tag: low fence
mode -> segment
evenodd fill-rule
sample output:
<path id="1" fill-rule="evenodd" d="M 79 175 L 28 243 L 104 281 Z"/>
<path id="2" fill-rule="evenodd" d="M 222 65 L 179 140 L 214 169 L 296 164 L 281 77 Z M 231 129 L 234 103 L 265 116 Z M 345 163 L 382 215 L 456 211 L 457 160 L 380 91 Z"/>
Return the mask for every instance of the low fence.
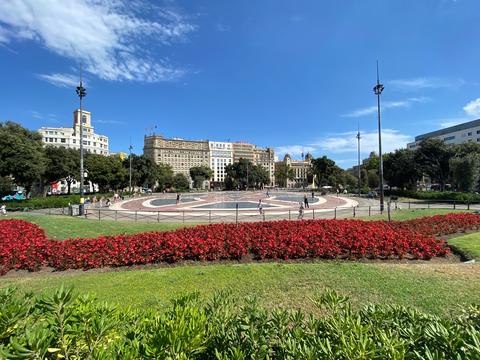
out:
<path id="1" fill-rule="evenodd" d="M 409 202 L 386 202 L 382 212 L 379 205 L 362 205 L 351 207 L 343 207 L 312 209 L 305 209 L 302 214 L 297 210 L 263 209 L 262 211 L 233 209 L 233 211 L 227 210 L 174 210 L 150 211 L 116 210 L 108 208 L 86 208 L 85 218 L 99 220 L 128 221 L 161 222 L 194 223 L 244 222 L 249 221 L 292 220 L 301 219 L 338 219 L 374 216 L 384 214 L 389 218 L 391 213 L 401 209 L 443 209 L 465 211 L 480 210 L 480 203 L 444 202 L 411 201 Z M 38 210 L 34 213 L 52 215 L 79 215 L 72 207 Z"/>

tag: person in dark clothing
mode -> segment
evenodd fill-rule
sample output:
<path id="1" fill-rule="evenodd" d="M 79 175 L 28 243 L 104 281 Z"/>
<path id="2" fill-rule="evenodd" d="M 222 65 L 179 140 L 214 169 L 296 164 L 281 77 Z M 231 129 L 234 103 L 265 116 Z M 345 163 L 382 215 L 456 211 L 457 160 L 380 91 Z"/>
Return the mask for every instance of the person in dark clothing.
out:
<path id="1" fill-rule="evenodd" d="M 306 193 L 304 196 L 304 200 L 305 208 L 309 208 L 309 204 L 308 199 Z"/>
<path id="2" fill-rule="evenodd" d="M 311 194 L 312 199 L 316 198 L 315 197 L 314 191 L 312 191 Z"/>

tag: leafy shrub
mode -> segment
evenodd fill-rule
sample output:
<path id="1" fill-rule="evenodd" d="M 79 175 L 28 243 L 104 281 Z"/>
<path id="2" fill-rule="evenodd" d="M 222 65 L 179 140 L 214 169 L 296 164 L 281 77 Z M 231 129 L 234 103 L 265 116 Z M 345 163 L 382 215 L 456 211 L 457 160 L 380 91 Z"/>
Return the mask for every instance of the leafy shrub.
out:
<path id="1" fill-rule="evenodd" d="M 480 194 L 459 192 L 439 191 L 422 191 L 400 190 L 389 190 L 384 192 L 386 196 L 400 196 L 409 198 L 422 200 L 443 201 L 453 201 L 473 203 L 476 202 L 480 202 Z"/>
<path id="2" fill-rule="evenodd" d="M 60 289 L 55 292 L 37 297 L 30 295 L 21 296 L 11 289 L 4 290 L 0 295 L 0 358 L 13 359 L 269 359 L 478 359 L 480 354 L 480 326 L 478 320 L 479 306 L 472 306 L 462 310 L 457 317 L 443 318 L 426 314 L 412 308 L 393 305 L 367 305 L 358 311 L 352 308 L 348 299 L 330 290 L 313 300 L 323 316 L 307 316 L 302 311 L 266 310 L 250 299 L 240 303 L 227 292 L 217 293 L 203 303 L 196 294 L 188 294 L 175 300 L 164 310 L 117 308 L 106 303 L 100 303 L 90 296 L 76 296 L 71 289 Z"/>

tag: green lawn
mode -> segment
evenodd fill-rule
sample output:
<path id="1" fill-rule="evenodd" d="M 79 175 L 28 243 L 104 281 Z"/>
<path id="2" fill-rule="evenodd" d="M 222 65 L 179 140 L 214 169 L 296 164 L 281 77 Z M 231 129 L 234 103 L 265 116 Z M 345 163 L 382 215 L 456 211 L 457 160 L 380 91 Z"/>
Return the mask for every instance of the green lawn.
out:
<path id="1" fill-rule="evenodd" d="M 441 209 L 399 209 L 401 210 L 391 211 L 391 220 L 401 221 L 408 220 L 420 217 L 429 216 L 440 214 L 456 213 L 469 212 L 465 210 Z M 382 215 L 376 215 L 368 217 L 361 217 L 358 219 L 367 220 L 388 220 L 388 215 L 386 212 Z"/>
<path id="2" fill-rule="evenodd" d="M 312 263 L 263 263 L 241 264 L 200 264 L 152 269 L 107 271 L 72 271 L 47 274 L 32 273 L 24 276 L 0 278 L 0 288 L 15 286 L 22 291 L 45 292 L 63 285 L 73 285 L 78 293 L 94 293 L 99 299 L 122 305 L 139 307 L 164 305 L 174 296 L 187 292 L 198 291 L 203 297 L 209 297 L 214 290 L 231 289 L 235 297 L 256 296 L 264 306 L 271 307 L 301 308 L 307 311 L 313 311 L 313 307 L 309 298 L 330 288 L 351 297 L 355 305 L 360 305 L 370 302 L 387 304 L 394 303 L 414 306 L 428 312 L 438 314 L 448 314 L 460 304 L 480 303 L 480 265 L 420 263 L 376 263 L 334 262 L 325 261 Z"/>
<path id="3" fill-rule="evenodd" d="M 96 237 L 102 235 L 127 234 L 137 233 L 149 231 L 164 231 L 171 230 L 186 226 L 191 226 L 194 224 L 180 223 L 164 223 L 142 222 L 124 221 L 102 220 L 96 220 L 65 216 L 47 215 L 25 215 L 8 216 L 11 218 L 19 218 L 36 224 L 40 227 L 46 230 L 48 237 L 54 239 L 62 239 L 78 237 Z"/>
<path id="4" fill-rule="evenodd" d="M 473 258 L 480 260 L 480 233 L 473 233 L 464 236 L 453 238 L 448 240 L 448 244 L 450 244 L 457 247 Z"/>

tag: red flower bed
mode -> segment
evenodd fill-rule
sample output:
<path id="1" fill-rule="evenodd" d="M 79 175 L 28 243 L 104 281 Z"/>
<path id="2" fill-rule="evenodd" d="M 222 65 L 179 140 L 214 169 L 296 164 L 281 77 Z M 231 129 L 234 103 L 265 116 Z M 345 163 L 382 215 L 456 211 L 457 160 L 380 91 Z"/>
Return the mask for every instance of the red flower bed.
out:
<path id="1" fill-rule="evenodd" d="M 35 225 L 21 220 L 0 220 L 0 272 L 4 273 L 11 269 L 21 269 L 36 270 L 40 267 L 47 265 L 59 270 L 80 268 L 84 269 L 108 266 L 119 266 L 165 262 L 171 263 L 183 260 L 207 260 L 240 259 L 248 254 L 256 259 L 333 258 L 351 259 L 366 258 L 376 259 L 401 258 L 428 259 L 437 256 L 445 256 L 449 250 L 444 241 L 435 239 L 433 235 L 440 235 L 480 228 L 480 216 L 475 214 L 451 214 L 435 216 L 402 222 L 343 220 L 321 220 L 285 221 L 233 224 L 214 224 L 181 229 L 169 232 L 153 232 L 130 235 L 104 236 L 90 239 L 70 239 L 63 241 L 47 240 L 44 232 Z"/>
<path id="2" fill-rule="evenodd" d="M 0 274 L 3 274 L 12 269 L 24 269 L 32 271 L 38 270 L 50 258 L 52 241 L 47 240 L 44 230 L 40 228 L 36 225 L 22 220 L 8 219 L 6 220 L 0 220 Z"/>

